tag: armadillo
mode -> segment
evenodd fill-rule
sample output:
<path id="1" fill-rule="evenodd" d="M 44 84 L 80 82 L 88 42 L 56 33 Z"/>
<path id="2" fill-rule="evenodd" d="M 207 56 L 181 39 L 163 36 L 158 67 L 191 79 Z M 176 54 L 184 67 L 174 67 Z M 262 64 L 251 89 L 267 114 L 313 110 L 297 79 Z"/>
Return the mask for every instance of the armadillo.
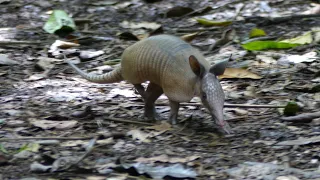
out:
<path id="1" fill-rule="evenodd" d="M 169 35 L 156 35 L 139 41 L 125 49 L 121 58 L 121 64 L 110 72 L 100 75 L 89 74 L 83 71 L 70 62 L 66 61 L 76 72 L 89 81 L 96 83 L 112 83 L 124 80 L 132 84 L 143 99 L 145 104 L 144 106 L 145 110 L 144 115 L 149 119 L 156 119 L 157 115 L 155 109 L 155 102 L 163 93 L 169 98 L 170 112 L 169 119 L 172 124 L 176 124 L 180 103 L 189 101 L 195 96 L 199 96 L 203 104 L 210 112 L 213 121 L 218 125 L 219 129 L 229 134 L 231 131 L 230 127 L 224 119 L 223 112 L 224 102 L 225 98 L 223 90 L 217 76 L 223 74 L 227 65 L 228 61 L 223 61 L 212 66 L 210 64 L 199 51 L 188 43 L 177 37 Z M 149 81 L 146 91 L 140 84 Z"/>

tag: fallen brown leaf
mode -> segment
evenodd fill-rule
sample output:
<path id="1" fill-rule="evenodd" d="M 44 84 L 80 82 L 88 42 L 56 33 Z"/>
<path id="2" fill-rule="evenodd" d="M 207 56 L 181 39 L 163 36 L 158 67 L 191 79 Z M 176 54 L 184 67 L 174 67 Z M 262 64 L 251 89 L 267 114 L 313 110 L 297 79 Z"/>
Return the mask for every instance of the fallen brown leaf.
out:
<path id="1" fill-rule="evenodd" d="M 36 127 L 39 127 L 43 129 L 53 129 L 53 128 L 62 130 L 65 129 L 69 129 L 75 127 L 78 122 L 74 120 L 64 121 L 58 121 L 42 120 L 31 120 L 31 124 Z"/>
<path id="2" fill-rule="evenodd" d="M 235 68 L 226 68 L 226 69 L 223 75 L 219 76 L 219 80 L 220 79 L 226 78 L 224 79 L 231 78 L 239 78 L 243 79 L 241 78 L 257 79 L 261 79 L 262 77 L 249 71 L 245 69 Z"/>
<path id="3" fill-rule="evenodd" d="M 158 131 L 165 131 L 172 130 L 172 128 L 171 124 L 170 124 L 167 122 L 161 122 L 161 124 L 147 127 L 144 128 L 148 129 L 152 129 Z"/>

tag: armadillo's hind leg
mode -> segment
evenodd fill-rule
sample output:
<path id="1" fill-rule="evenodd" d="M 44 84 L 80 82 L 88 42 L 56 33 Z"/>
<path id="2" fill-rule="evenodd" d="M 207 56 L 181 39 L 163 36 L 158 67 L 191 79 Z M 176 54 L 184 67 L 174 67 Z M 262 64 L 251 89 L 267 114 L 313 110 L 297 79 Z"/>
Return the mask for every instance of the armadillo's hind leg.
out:
<path id="1" fill-rule="evenodd" d="M 179 102 L 174 102 L 176 101 L 169 100 L 170 106 L 170 115 L 169 120 L 171 123 L 172 124 L 176 124 L 177 122 L 177 118 L 180 105 Z"/>
<path id="2" fill-rule="evenodd" d="M 145 90 L 143 86 L 140 84 L 134 84 L 134 86 L 138 93 L 139 93 L 145 102 L 146 99 L 145 94 Z"/>
<path id="3" fill-rule="evenodd" d="M 157 115 L 155 108 L 155 102 L 163 93 L 163 89 L 159 86 L 156 84 L 150 82 L 145 93 L 146 100 L 145 101 L 145 117 L 149 119 L 150 120 L 157 120 L 161 118 Z"/>

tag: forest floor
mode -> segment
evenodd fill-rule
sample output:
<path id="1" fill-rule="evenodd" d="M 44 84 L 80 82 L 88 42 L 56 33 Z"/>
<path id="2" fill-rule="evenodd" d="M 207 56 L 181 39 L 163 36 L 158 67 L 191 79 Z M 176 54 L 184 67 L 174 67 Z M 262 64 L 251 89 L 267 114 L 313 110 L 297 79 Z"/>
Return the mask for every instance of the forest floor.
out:
<path id="1" fill-rule="evenodd" d="M 320 118 L 298 119 L 297 122 L 284 121 L 283 108 L 273 108 L 294 101 L 300 106 L 298 114 L 315 113 L 320 111 L 320 86 L 319 31 L 320 25 L 319 4 L 303 0 L 251 1 L 245 0 L 239 1 L 223 0 L 215 2 L 207 1 L 159 1 L 151 3 L 141 0 L 123 1 L 119 0 L 99 1 L 35 1 L 25 0 L 7 1 L 0 1 L 0 179 L 112 179 L 249 179 L 320 179 Z M 55 56 L 49 53 L 53 43 L 58 40 L 73 42 L 81 45 L 70 49 L 68 58 L 79 63 L 77 67 L 97 73 L 102 73 L 114 67 L 124 50 L 137 41 L 147 36 L 161 33 L 192 38 L 189 43 L 201 50 L 210 63 L 232 56 L 229 66 L 236 70 L 220 80 L 226 96 L 226 104 L 271 105 L 267 108 L 234 106 L 224 107 L 225 118 L 232 128 L 234 134 L 226 135 L 218 133 L 210 120 L 210 116 L 197 97 L 180 106 L 178 126 L 172 126 L 165 121 L 169 115 L 168 99 L 163 95 L 157 102 L 157 110 L 164 120 L 156 123 L 142 120 L 144 102 L 130 83 L 123 82 L 108 84 L 97 84 L 86 81 L 69 68 L 61 56 Z M 249 40 L 249 32 L 254 28 L 263 29 L 271 40 L 290 39 L 312 31 L 313 41 L 294 48 L 258 51 L 249 51 L 243 48 L 240 43 Z M 48 11 L 62 9 L 72 16 L 77 26 L 77 31 L 71 36 L 62 38 L 46 32 L 42 28 L 49 17 Z M 199 24 L 195 19 L 200 17 L 217 21 L 232 21 L 231 25 L 209 27 Z M 91 53 L 103 52 L 96 57 L 84 57 Z"/>

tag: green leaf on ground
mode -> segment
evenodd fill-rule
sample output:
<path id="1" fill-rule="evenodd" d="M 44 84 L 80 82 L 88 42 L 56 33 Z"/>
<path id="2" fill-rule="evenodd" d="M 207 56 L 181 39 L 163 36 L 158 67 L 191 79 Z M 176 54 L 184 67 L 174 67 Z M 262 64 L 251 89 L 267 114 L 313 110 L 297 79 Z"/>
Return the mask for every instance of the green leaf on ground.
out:
<path id="1" fill-rule="evenodd" d="M 284 109 L 284 115 L 291 116 L 295 115 L 298 111 L 299 109 L 299 107 L 296 102 L 291 101 L 290 103 L 289 101 Z"/>
<path id="2" fill-rule="evenodd" d="M 58 32 L 56 31 L 61 31 L 67 34 L 75 30 L 76 28 L 75 24 L 72 18 L 68 16 L 68 15 L 65 11 L 61 10 L 53 10 L 53 11 L 48 20 L 43 27 L 43 29 L 47 32 L 52 34 Z"/>
<path id="3" fill-rule="evenodd" d="M 250 32 L 249 37 L 252 38 L 257 37 L 266 36 L 266 34 L 264 30 L 256 28 L 253 28 Z"/>
<path id="4" fill-rule="evenodd" d="M 2 144 L 0 144 L 0 152 L 7 153 L 8 153 L 8 152 Z"/>
<path id="5" fill-rule="evenodd" d="M 40 147 L 41 146 L 37 143 L 29 143 L 25 144 L 19 148 L 21 149 L 18 150 L 18 152 L 27 151 L 34 152 L 38 152 Z"/>
<path id="6" fill-rule="evenodd" d="M 243 44 L 242 43 L 242 47 L 247 50 L 257 50 L 274 49 L 287 49 L 299 46 L 301 44 L 295 44 L 282 42 L 274 41 L 254 41 L 250 42 L 247 43 Z"/>
<path id="7" fill-rule="evenodd" d="M 226 26 L 231 24 L 233 22 L 231 21 L 214 21 L 202 18 L 198 18 L 197 21 L 199 23 L 206 26 Z"/>
<path id="8" fill-rule="evenodd" d="M 296 44 L 308 44 L 312 43 L 313 40 L 312 33 L 310 30 L 309 32 L 307 32 L 300 36 L 293 38 L 280 41 L 281 42 Z"/>

